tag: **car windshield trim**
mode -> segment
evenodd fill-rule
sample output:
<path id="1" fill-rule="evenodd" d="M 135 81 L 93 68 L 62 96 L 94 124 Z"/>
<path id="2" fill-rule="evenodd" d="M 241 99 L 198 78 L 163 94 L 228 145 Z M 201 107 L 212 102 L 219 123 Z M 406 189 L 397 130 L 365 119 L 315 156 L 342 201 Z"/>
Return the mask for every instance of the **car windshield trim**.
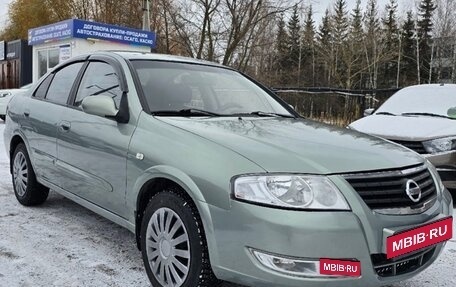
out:
<path id="1" fill-rule="evenodd" d="M 218 117 L 223 115 L 208 111 L 200 109 L 188 108 L 190 109 L 172 110 L 164 110 L 152 111 L 151 114 L 155 116 L 205 116 Z"/>
<path id="2" fill-rule="evenodd" d="M 288 115 L 284 114 L 267 112 L 259 111 L 253 111 L 255 112 L 245 113 L 240 113 L 230 114 L 230 116 L 249 117 L 249 116 L 262 117 L 274 117 L 293 118 L 297 118 L 293 115 Z"/>
<path id="3" fill-rule="evenodd" d="M 414 115 L 418 116 L 422 115 L 423 116 L 437 117 L 449 119 L 453 119 L 453 118 L 443 115 L 433 113 L 421 112 L 406 112 L 408 113 L 403 113 L 400 115 L 405 116 L 414 116 Z"/>
<path id="4" fill-rule="evenodd" d="M 374 114 L 379 115 L 383 115 L 398 116 L 396 114 L 389 112 L 378 112 Z"/>

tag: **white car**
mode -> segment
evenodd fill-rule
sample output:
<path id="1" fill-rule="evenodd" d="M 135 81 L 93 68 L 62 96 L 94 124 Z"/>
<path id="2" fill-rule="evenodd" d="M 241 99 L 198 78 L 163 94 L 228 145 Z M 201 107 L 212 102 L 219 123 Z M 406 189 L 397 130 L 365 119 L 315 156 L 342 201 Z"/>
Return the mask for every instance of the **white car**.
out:
<path id="1" fill-rule="evenodd" d="M 7 106 L 9 102 L 14 95 L 23 93 L 29 90 L 33 85 L 34 84 L 29 84 L 17 89 L 10 89 L 0 90 L 0 119 L 4 121 L 6 117 L 6 114 Z"/>
<path id="2" fill-rule="evenodd" d="M 407 87 L 397 92 L 375 111 L 371 109 L 366 110 L 365 114 L 371 114 L 350 124 L 348 128 L 387 139 L 409 148 L 429 159 L 436 167 L 446 187 L 455 193 L 456 189 L 456 84 L 433 84 Z"/>

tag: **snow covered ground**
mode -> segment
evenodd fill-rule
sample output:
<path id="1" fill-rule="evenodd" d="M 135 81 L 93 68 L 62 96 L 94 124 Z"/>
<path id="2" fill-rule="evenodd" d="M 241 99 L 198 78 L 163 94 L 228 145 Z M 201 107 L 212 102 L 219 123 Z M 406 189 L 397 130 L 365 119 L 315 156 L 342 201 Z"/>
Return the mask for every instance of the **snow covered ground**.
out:
<path id="1" fill-rule="evenodd" d="M 135 245 L 135 238 L 130 232 L 52 192 L 45 204 L 39 207 L 27 208 L 20 205 L 14 197 L 8 166 L 9 166 L 3 142 L 4 123 L 0 121 L 0 287 L 57 286 L 73 287 L 88 286 L 100 287 L 105 286 L 118 287 L 132 286 L 136 287 L 149 286 L 140 254 Z M 456 235 L 447 245 L 444 251 L 436 263 L 420 275 L 408 281 L 396 284 L 393 287 L 411 287 L 456 286 Z"/>

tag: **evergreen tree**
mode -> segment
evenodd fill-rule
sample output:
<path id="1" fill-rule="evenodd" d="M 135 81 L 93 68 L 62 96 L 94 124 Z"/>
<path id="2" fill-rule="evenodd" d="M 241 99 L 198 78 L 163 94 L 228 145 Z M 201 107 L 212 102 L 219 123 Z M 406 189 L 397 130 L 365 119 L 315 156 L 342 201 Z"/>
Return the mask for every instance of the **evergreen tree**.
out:
<path id="1" fill-rule="evenodd" d="M 333 19 L 334 31 L 334 40 L 336 44 L 341 44 L 342 42 L 346 40 L 348 32 L 349 24 L 347 15 L 348 13 L 346 9 L 346 1 L 344 0 L 338 0 L 335 4 L 335 11 Z"/>
<path id="2" fill-rule="evenodd" d="M 318 31 L 319 39 L 320 43 L 323 48 L 327 48 L 331 44 L 332 40 L 332 27 L 330 11 L 326 8 L 325 14 L 322 19 L 322 22 L 319 28 L 319 33 Z"/>
<path id="3" fill-rule="evenodd" d="M 385 17 L 382 22 L 383 22 L 383 36 L 385 48 L 386 55 L 385 56 L 385 62 L 383 66 L 383 84 L 388 87 L 394 86 L 397 76 L 397 61 L 399 54 L 399 36 L 400 38 L 399 30 L 397 22 L 397 6 L 398 8 L 397 0 L 390 0 L 385 9 Z"/>
<path id="4" fill-rule="evenodd" d="M 381 39 L 379 39 L 381 33 L 380 20 L 378 16 L 378 6 L 376 0 L 369 0 L 368 2 L 366 11 L 364 17 L 364 22 L 366 34 L 365 39 L 366 61 L 366 65 L 368 69 L 368 74 L 369 78 L 366 86 L 370 88 L 376 89 L 378 86 L 378 75 L 382 49 L 381 48 Z"/>
<path id="5" fill-rule="evenodd" d="M 276 41 L 276 62 L 278 66 L 277 70 L 279 74 L 279 84 L 284 84 L 286 80 L 286 71 L 288 68 L 288 56 L 289 48 L 288 50 L 289 45 L 288 34 L 286 30 L 286 26 L 283 15 L 280 15 L 278 22 Z"/>
<path id="6" fill-rule="evenodd" d="M 433 0 L 422 0 L 419 6 L 419 9 L 418 14 L 420 18 L 418 22 L 418 30 L 420 38 L 422 39 L 427 38 L 425 39 L 430 39 L 433 26 L 432 18 L 434 10 L 437 8 Z"/>
<path id="7" fill-rule="evenodd" d="M 363 39 L 364 33 L 363 29 L 362 16 L 361 4 L 361 0 L 357 0 L 356 6 L 355 7 L 351 16 L 351 18 L 352 16 L 350 33 L 351 37 L 351 41 L 361 42 Z"/>
<path id="8" fill-rule="evenodd" d="M 431 34 L 433 27 L 433 20 L 432 22 L 433 13 L 436 8 L 433 0 L 421 0 L 418 10 L 418 14 L 419 18 L 418 23 L 418 31 L 420 55 L 420 72 L 421 82 L 428 81 L 430 69 L 431 61 L 431 49 L 430 44 L 431 38 Z"/>
<path id="9" fill-rule="evenodd" d="M 354 88 L 360 88 L 361 81 L 364 61 L 365 56 L 364 46 L 363 48 L 364 37 L 363 20 L 361 4 L 361 0 L 357 0 L 356 5 L 351 14 L 350 29 L 349 39 L 351 56 L 351 73 L 347 87 Z"/>
<path id="10" fill-rule="evenodd" d="M 331 70 L 331 66 L 333 55 L 333 31 L 331 15 L 329 9 L 326 9 L 325 14 L 319 27 L 318 38 L 318 49 L 320 61 L 321 69 L 322 70 L 321 74 L 320 85 L 331 86 L 331 78 L 332 74 Z"/>
<path id="11" fill-rule="evenodd" d="M 313 19 L 313 9 L 311 5 L 310 5 L 307 12 L 306 19 L 304 25 L 303 39 L 303 43 L 308 46 L 310 46 L 314 44 L 315 36 L 315 23 Z"/>
<path id="12" fill-rule="evenodd" d="M 347 48 L 348 43 L 347 40 L 349 29 L 348 13 L 346 9 L 346 0 L 337 0 L 334 7 L 333 25 L 334 27 L 334 67 L 335 77 L 338 82 L 340 86 L 345 86 L 347 75 L 346 71 L 348 62 L 351 55 Z"/>
<path id="13" fill-rule="evenodd" d="M 304 28 L 302 40 L 302 62 L 304 70 L 305 79 L 304 83 L 307 85 L 315 85 L 315 33 L 315 24 L 313 18 L 313 10 L 311 4 L 308 9 L 304 25 Z"/>
<path id="14" fill-rule="evenodd" d="M 295 5 L 291 16 L 288 22 L 287 28 L 289 37 L 289 54 L 288 52 L 291 67 L 294 68 L 298 65 L 300 56 L 300 48 L 301 38 L 299 13 L 297 4 Z"/>
<path id="15" fill-rule="evenodd" d="M 380 30 L 380 21 L 378 17 L 378 10 L 377 1 L 375 0 L 369 0 L 367 7 L 366 12 L 364 16 L 364 20 L 366 28 L 366 32 L 368 36 L 378 35 Z"/>
<path id="16" fill-rule="evenodd" d="M 406 19 L 402 26 L 402 39 L 401 44 L 402 48 L 401 63 L 401 78 L 400 85 L 405 86 L 411 85 L 416 83 L 417 73 L 416 64 L 416 36 L 414 16 L 412 11 L 408 11 L 406 15 Z"/>

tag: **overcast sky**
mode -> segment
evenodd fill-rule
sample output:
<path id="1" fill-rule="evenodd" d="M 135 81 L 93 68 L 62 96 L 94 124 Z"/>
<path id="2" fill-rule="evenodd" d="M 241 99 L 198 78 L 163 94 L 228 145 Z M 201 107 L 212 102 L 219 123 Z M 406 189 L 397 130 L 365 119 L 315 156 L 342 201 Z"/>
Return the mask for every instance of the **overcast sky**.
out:
<path id="1" fill-rule="evenodd" d="M 11 0 L 0 0 L 0 28 L 3 28 L 6 22 L 6 21 L 7 15 L 6 17 L 9 2 L 11 2 Z"/>
<path id="2" fill-rule="evenodd" d="M 312 3 L 315 13 L 315 19 L 318 24 L 321 18 L 324 14 L 325 10 L 328 8 L 333 9 L 335 0 L 325 0 L 321 1 L 311 0 L 303 0 L 307 4 Z M 401 16 L 406 11 L 413 8 L 414 4 L 414 0 L 397 0 L 399 7 L 399 12 Z M 390 2 L 390 0 L 377 0 L 379 8 L 379 16 L 382 16 L 384 12 L 386 4 Z M 357 0 L 346 0 L 347 5 L 347 9 L 351 11 L 356 5 Z M 368 0 L 361 0 L 361 6 L 364 11 L 367 5 Z"/>

